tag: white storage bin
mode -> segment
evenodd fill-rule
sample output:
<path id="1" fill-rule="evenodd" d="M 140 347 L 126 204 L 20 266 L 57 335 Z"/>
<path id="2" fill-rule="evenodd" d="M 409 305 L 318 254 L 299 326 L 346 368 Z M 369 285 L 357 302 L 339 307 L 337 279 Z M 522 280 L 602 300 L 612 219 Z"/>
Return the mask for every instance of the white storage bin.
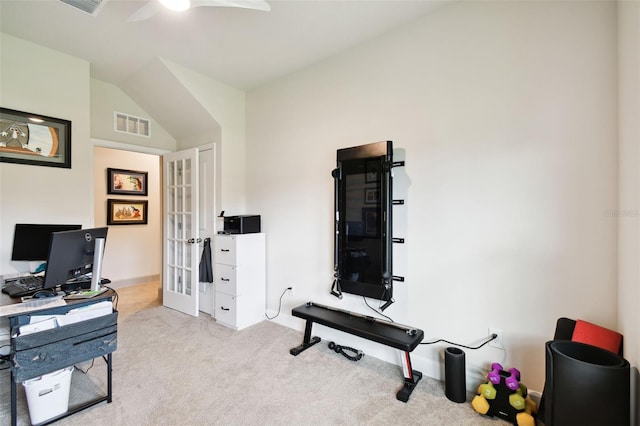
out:
<path id="1" fill-rule="evenodd" d="M 26 394 L 31 424 L 37 424 L 45 421 L 51 418 L 67 412 L 68 408 L 70 389 L 70 385 L 73 367 L 69 367 L 42 376 L 38 378 L 28 380 L 23 383 Z"/>

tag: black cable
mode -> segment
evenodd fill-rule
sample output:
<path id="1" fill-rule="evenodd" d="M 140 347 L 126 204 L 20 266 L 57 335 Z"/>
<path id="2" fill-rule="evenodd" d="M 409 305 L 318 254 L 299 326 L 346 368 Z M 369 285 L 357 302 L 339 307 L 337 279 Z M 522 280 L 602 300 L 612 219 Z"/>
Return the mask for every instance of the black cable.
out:
<path id="1" fill-rule="evenodd" d="M 363 299 L 366 305 L 372 310 L 378 314 L 386 318 L 388 321 L 393 322 L 394 322 L 392 318 L 384 314 L 378 310 L 369 305 L 367 301 L 365 296 L 363 296 Z"/>
<path id="2" fill-rule="evenodd" d="M 443 339 L 439 339 L 434 341 L 428 342 L 421 342 L 420 344 L 428 345 L 443 342 L 456 346 L 462 347 L 467 349 L 474 350 L 478 349 L 484 346 L 498 337 L 497 334 L 494 333 L 484 342 L 478 346 L 473 347 L 460 344 L 448 341 Z"/>
<path id="3" fill-rule="evenodd" d="M 265 316 L 268 320 L 272 320 L 276 318 L 280 314 L 282 302 L 282 299 L 284 295 L 288 290 L 292 290 L 292 287 L 287 287 L 282 293 L 280 297 L 279 302 L 278 310 L 275 316 L 271 317 L 268 316 L 265 311 Z"/>
<path id="4" fill-rule="evenodd" d="M 113 303 L 114 306 L 113 307 L 114 310 L 117 310 L 118 300 L 119 300 L 119 296 L 116 290 L 113 289 L 113 288 L 106 285 L 102 285 L 102 287 L 104 287 L 114 292 L 115 294 L 115 300 Z"/>
<path id="5" fill-rule="evenodd" d="M 10 354 L 5 354 L 7 355 L 0 355 L 0 371 L 7 370 L 10 366 Z M 9 345 L 10 344 L 0 345 L 0 349 L 11 346 Z"/>
<path id="6" fill-rule="evenodd" d="M 76 365 L 77 366 L 74 366 L 77 370 L 86 375 L 90 369 L 94 366 L 95 359 L 92 359 L 91 361 L 91 365 L 86 369 L 88 370 L 83 370 Z"/>

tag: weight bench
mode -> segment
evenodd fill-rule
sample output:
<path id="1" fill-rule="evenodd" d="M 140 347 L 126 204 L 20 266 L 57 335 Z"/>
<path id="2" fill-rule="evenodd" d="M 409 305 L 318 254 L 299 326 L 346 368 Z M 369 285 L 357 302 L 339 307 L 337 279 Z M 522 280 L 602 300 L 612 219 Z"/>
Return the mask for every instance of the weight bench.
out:
<path id="1" fill-rule="evenodd" d="M 290 354 L 296 356 L 322 340 L 318 337 L 311 337 L 311 331 L 313 322 L 332 328 L 404 351 L 402 359 L 403 363 L 404 385 L 398 392 L 396 396 L 399 401 L 407 402 L 413 390 L 422 377 L 422 373 L 412 369 L 410 358 L 410 352 L 415 349 L 424 337 L 424 332 L 421 330 L 359 314 L 310 302 L 292 309 L 292 315 L 306 320 L 304 339 L 302 344 L 290 350 Z"/>

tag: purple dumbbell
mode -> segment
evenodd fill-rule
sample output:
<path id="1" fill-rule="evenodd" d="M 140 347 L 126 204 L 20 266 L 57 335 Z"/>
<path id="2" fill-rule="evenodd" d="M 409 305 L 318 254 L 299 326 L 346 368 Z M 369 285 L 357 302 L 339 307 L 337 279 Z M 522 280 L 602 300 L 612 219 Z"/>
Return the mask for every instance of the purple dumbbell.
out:
<path id="1" fill-rule="evenodd" d="M 510 374 L 510 376 L 505 379 L 505 384 L 507 388 L 513 391 L 519 389 L 519 384 L 520 374 L 519 370 L 515 368 L 512 368 L 508 370 Z"/>
<path id="2" fill-rule="evenodd" d="M 488 380 L 495 385 L 499 384 L 501 380 L 500 373 L 503 369 L 502 365 L 498 363 L 492 363 L 491 365 L 491 369 L 492 369 L 487 375 Z"/>

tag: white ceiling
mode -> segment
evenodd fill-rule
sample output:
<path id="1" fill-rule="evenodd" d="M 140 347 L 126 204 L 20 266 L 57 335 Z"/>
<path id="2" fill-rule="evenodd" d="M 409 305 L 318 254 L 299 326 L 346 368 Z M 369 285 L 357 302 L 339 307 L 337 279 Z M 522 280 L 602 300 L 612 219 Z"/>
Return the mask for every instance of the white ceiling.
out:
<path id="1" fill-rule="evenodd" d="M 248 90 L 306 67 L 426 14 L 443 2 L 433 0 L 267 0 L 271 7 L 270 12 L 238 8 L 216 7 L 197 7 L 182 13 L 164 11 L 145 21 L 129 22 L 127 18 L 147 2 L 136 0 L 106 0 L 94 17 L 57 0 L 0 0 L 0 31 L 63 52 L 91 62 L 91 77 L 125 88 L 127 79 L 140 78 L 139 70 L 153 70 L 149 65 L 163 58 L 241 90 Z M 134 99 L 144 106 L 157 103 L 150 98 Z M 171 123 L 162 123 L 172 134 Z"/>

